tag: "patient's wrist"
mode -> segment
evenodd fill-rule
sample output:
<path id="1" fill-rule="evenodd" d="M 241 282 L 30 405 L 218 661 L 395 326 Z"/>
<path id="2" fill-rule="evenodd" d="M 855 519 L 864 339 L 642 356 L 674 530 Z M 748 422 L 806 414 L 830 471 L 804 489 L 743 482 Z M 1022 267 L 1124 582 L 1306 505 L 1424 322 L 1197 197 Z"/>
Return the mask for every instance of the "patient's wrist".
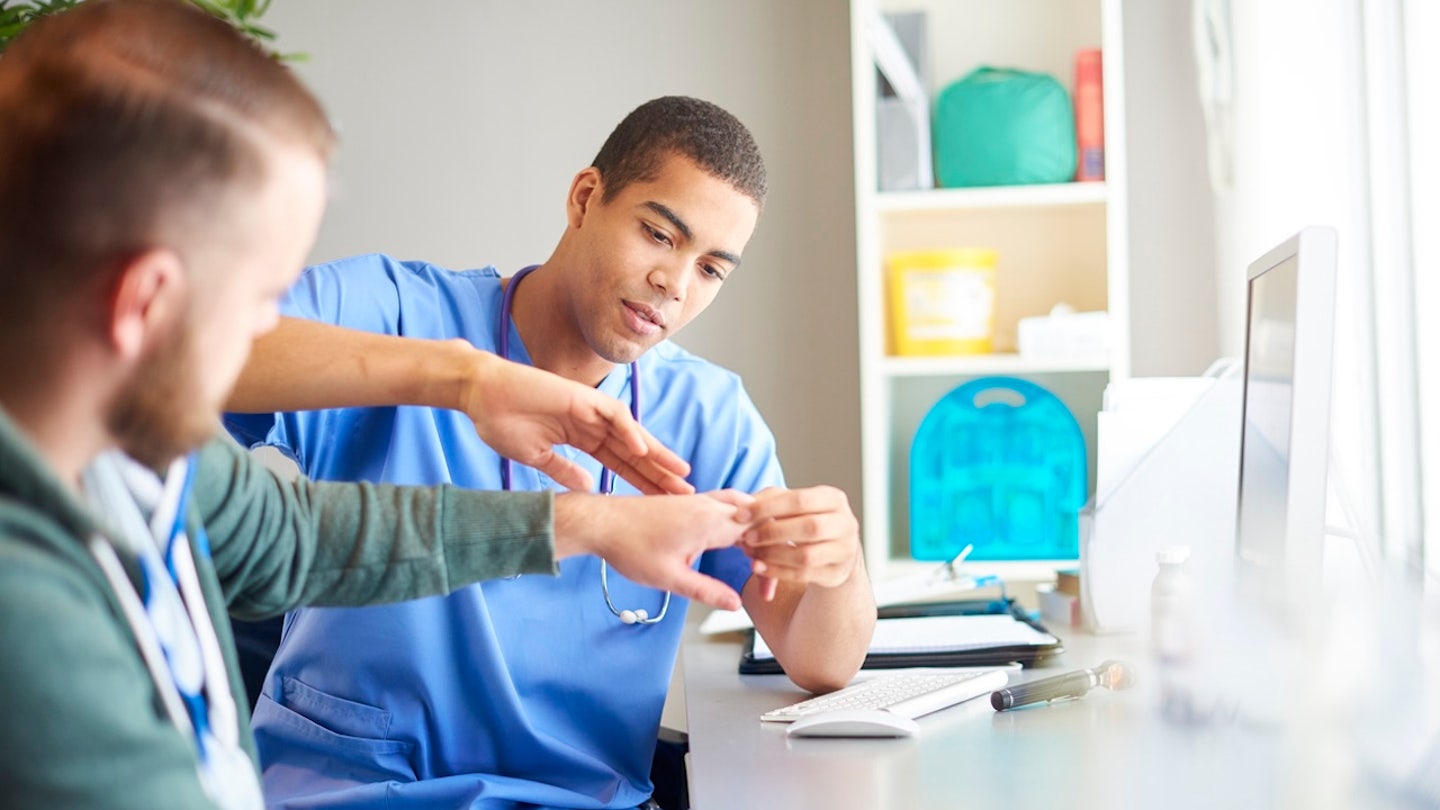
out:
<path id="1" fill-rule="evenodd" d="M 554 522 L 555 556 L 557 560 L 582 554 L 590 554 L 604 558 L 609 549 L 607 541 L 610 536 L 612 522 L 610 516 L 613 499 L 589 493 L 565 492 L 556 495 L 554 502 Z"/>

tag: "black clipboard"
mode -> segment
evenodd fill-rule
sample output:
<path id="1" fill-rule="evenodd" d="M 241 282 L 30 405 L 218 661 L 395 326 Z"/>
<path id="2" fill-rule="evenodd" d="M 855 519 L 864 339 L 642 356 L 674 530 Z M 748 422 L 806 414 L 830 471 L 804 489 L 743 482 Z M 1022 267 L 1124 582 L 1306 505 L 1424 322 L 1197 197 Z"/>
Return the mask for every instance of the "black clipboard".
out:
<path id="1" fill-rule="evenodd" d="M 916 667 L 945 667 L 1001 665 L 1017 662 L 1027 667 L 1044 662 L 1064 652 L 1064 648 L 1057 638 L 1053 644 L 1004 645 L 935 652 L 871 653 L 865 659 L 862 669 L 882 669 Z M 878 610 L 878 620 L 932 616 L 1007 614 L 1039 632 L 1055 638 L 1043 625 L 1032 619 L 1012 599 L 1002 598 L 888 606 Z M 739 674 L 783 674 L 783 669 L 775 658 L 757 659 L 754 654 L 754 630 L 749 635 L 739 666 Z"/>

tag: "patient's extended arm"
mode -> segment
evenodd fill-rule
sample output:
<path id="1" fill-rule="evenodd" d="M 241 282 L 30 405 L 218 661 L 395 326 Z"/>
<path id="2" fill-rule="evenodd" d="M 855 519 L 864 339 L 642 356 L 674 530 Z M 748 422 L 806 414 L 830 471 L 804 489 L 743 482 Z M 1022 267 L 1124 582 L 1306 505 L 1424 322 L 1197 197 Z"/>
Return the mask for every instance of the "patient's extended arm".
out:
<path id="1" fill-rule="evenodd" d="M 414 405 L 460 410 L 473 420 L 480 438 L 501 454 L 542 471 L 560 484 L 581 491 L 594 486 L 588 472 L 552 450 L 555 444 L 568 444 L 589 454 L 643 492 L 654 494 L 693 492 L 684 478 L 689 466 L 634 421 L 624 404 L 594 389 L 477 349 L 464 340 L 424 340 L 364 332 L 301 319 L 282 318 L 279 327 L 256 341 L 250 358 L 226 406 L 229 411 L 257 413 L 348 407 Z"/>

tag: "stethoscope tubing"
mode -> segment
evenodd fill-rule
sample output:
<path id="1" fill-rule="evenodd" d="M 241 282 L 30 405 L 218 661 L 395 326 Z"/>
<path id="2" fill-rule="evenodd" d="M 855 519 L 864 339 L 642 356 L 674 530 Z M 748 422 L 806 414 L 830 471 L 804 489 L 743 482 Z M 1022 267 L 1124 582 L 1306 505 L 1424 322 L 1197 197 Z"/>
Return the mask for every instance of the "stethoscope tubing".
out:
<path id="1" fill-rule="evenodd" d="M 522 280 L 539 266 L 533 264 L 517 272 L 503 290 L 496 345 L 501 359 L 509 360 L 510 334 L 515 292 Z M 617 609 L 611 597 L 607 575 L 608 563 L 601 557 L 601 575 L 602 591 L 607 608 L 625 624 L 654 624 L 662 621 L 668 611 L 672 594 L 666 590 L 659 614 L 651 617 L 645 609 Z M 641 423 L 641 411 L 640 375 L 638 362 L 630 362 L 629 369 L 631 394 L 629 408 L 631 416 L 637 424 Z M 504 491 L 512 491 L 513 463 L 509 458 L 501 456 L 501 484 Z M 615 475 L 610 469 L 602 467 L 599 484 L 599 493 L 607 496 L 613 494 Z"/>

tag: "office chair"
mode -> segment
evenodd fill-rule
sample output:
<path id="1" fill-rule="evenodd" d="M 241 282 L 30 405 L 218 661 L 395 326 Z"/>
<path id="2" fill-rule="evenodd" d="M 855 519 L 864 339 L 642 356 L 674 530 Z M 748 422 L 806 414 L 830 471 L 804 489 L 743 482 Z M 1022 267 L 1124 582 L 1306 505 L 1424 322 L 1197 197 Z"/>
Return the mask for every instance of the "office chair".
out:
<path id="1" fill-rule="evenodd" d="M 690 810 L 686 764 L 685 757 L 689 750 L 688 735 L 684 732 L 662 726 L 659 730 L 652 766 L 651 777 L 653 785 L 653 798 L 663 810 Z"/>

